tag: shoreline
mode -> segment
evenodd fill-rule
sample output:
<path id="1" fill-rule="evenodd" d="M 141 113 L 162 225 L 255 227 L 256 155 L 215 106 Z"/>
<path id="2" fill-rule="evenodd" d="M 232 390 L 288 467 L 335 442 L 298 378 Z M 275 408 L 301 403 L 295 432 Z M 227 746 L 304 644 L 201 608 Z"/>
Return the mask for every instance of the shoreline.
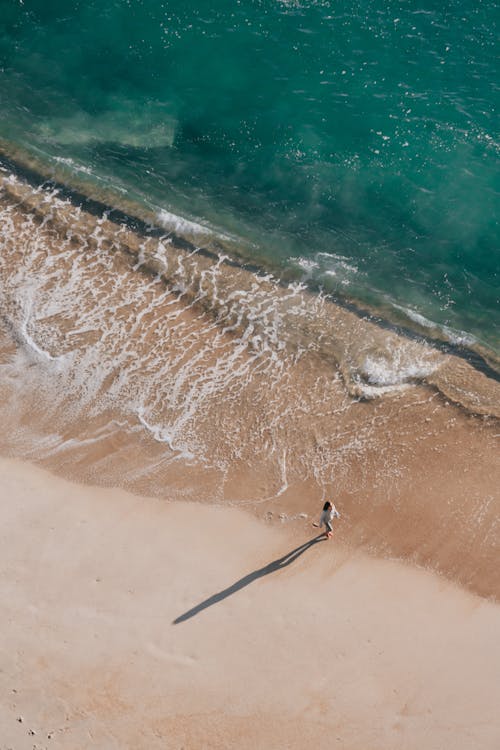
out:
<path id="1" fill-rule="evenodd" d="M 99 219 L 104 216 L 111 217 L 111 223 L 137 234 L 146 240 L 159 240 L 167 235 L 171 240 L 174 251 L 204 258 L 211 264 L 221 265 L 265 279 L 275 272 L 242 257 L 227 255 L 222 238 L 217 239 L 217 235 L 207 228 L 207 235 L 212 234 L 215 239 L 215 249 L 198 245 L 174 231 L 160 227 L 155 213 L 144 208 L 143 218 L 137 215 L 137 205 L 115 194 L 108 188 L 102 188 L 102 197 L 93 197 L 84 191 L 91 185 L 73 175 L 76 187 L 60 181 L 56 168 L 52 165 L 52 175 L 44 175 L 42 162 L 32 155 L 17 153 L 12 158 L 6 144 L 0 140 L 0 164 L 4 164 L 11 173 L 36 189 L 46 185 L 72 204 Z M 433 335 L 415 321 L 404 320 L 392 321 L 377 310 L 364 303 L 343 296 L 337 291 L 334 295 L 328 294 L 324 297 L 328 304 L 352 314 L 360 320 L 404 339 L 429 346 L 442 354 L 461 359 L 477 372 L 500 384 L 500 354 L 479 343 L 474 347 L 447 340 L 440 329 L 438 335 Z M 294 283 L 303 284 L 303 279 L 293 272 L 283 276 L 282 269 L 280 275 L 273 278 L 273 284 L 283 289 Z M 154 274 L 158 273 L 158 266 L 151 257 L 142 263 L 142 267 Z M 311 281 L 307 283 L 307 291 L 313 295 L 322 294 L 321 286 Z M 396 310 L 385 310 L 396 318 Z M 441 327 L 430 321 L 437 331 Z"/>
<path id="2" fill-rule="evenodd" d="M 244 505 L 259 516 L 285 522 L 303 513 L 311 514 L 325 497 L 333 497 L 347 519 L 344 543 L 383 557 L 403 559 L 440 572 L 476 593 L 500 599 L 500 582 L 497 575 L 500 466 L 498 459 L 498 420 L 487 416 L 498 404 L 496 384 L 461 362 L 386 333 L 348 312 L 295 288 L 286 290 L 242 270 L 221 268 L 196 254 L 173 251 L 167 243 L 147 246 L 137 234 L 117 228 L 106 216 L 98 220 L 42 191 L 35 193 L 16 180 L 9 185 L 9 199 L 2 204 L 4 248 L 0 273 L 5 298 L 0 329 L 0 392 L 4 433 L 0 438 L 0 454 L 28 458 L 68 478 L 87 483 L 120 486 L 139 495 L 162 496 L 165 486 L 178 499 L 199 500 L 199 487 L 205 487 L 205 500 L 227 506 Z M 360 381 L 357 367 L 368 361 L 385 374 L 408 372 L 407 381 L 375 386 Z M 469 402 L 473 413 L 452 403 L 449 391 Z M 220 314 L 206 311 L 215 300 Z M 491 405 L 484 418 L 473 415 Z"/>
<path id="3" fill-rule="evenodd" d="M 433 575 L 396 562 L 372 559 L 340 542 L 336 525 L 333 541 L 304 547 L 313 534 L 302 518 L 293 529 L 265 525 L 236 509 L 199 505 L 193 517 L 193 504 L 132 496 L 120 490 L 75 485 L 21 461 L 1 458 L 2 513 L 2 648 L 4 655 L 0 682 L 4 698 L 0 715 L 3 742 L 16 749 L 80 747 L 169 749 L 183 745 L 218 750 L 229 745 L 245 750 L 257 746 L 299 748 L 311 743 L 325 750 L 335 744 L 347 750 L 439 749 L 446 745 L 465 750 L 475 747 L 494 750 L 500 740 L 497 712 L 500 653 L 495 635 L 500 623 L 500 608 Z"/>
<path id="4" fill-rule="evenodd" d="M 469 393 L 470 382 L 485 386 L 483 404 L 495 400 L 495 385 L 463 361 L 442 357 L 438 367 L 421 344 L 392 337 L 346 310 L 271 283 L 236 267 L 222 270 L 208 258 L 162 245 L 147 246 L 142 237 L 124 229 L 114 245 L 115 224 L 38 193 L 24 192 L 19 183 L 10 187 L 19 199 L 4 203 L 4 265 L 0 267 L 5 302 L 0 321 L 0 414 L 4 428 L 0 436 L 1 558 L 4 663 L 0 686 L 6 698 L 0 710 L 1 738 L 16 750 L 36 747 L 159 750 L 204 746 L 209 750 L 236 747 L 332 748 L 332 742 L 347 750 L 440 750 L 444 746 L 496 750 L 500 737 L 497 715 L 500 651 L 493 635 L 500 626 L 498 418 L 476 415 L 454 403 L 430 383 L 451 369 L 458 395 Z M 429 374 L 368 398 L 348 390 L 360 353 L 376 362 L 381 353 L 433 365 Z M 316 543 L 311 525 L 325 497 L 333 498 L 342 515 L 331 542 Z M 211 301 L 227 300 L 217 316 L 210 312 Z M 250 297 L 244 295 L 250 277 L 257 280 Z M 336 339 L 324 337 L 334 324 Z"/>

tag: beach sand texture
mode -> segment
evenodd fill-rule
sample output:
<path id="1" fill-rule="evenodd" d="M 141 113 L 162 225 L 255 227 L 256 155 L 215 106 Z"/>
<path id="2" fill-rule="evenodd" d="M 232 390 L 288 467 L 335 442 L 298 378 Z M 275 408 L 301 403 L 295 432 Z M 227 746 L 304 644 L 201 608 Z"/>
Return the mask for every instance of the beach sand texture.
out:
<path id="1" fill-rule="evenodd" d="M 2 459 L 2 654 L 0 722 L 3 748 L 103 748 L 302 748 L 306 747 L 387 750 L 406 748 L 497 748 L 499 743 L 498 696 L 500 610 L 497 605 L 464 591 L 436 575 L 396 562 L 373 559 L 336 541 L 303 545 L 313 537 L 304 522 L 288 529 L 266 525 L 237 509 L 161 501 L 133 496 L 122 491 L 74 485 L 22 462 Z"/>
<path id="2" fill-rule="evenodd" d="M 176 247 L 174 237 L 150 237 L 8 174 L 1 191 L 0 450 L 2 504 L 2 738 L 5 748 L 105 748 L 342 747 L 348 750 L 402 748 L 497 748 L 500 742 L 498 717 L 499 527 L 498 379 L 457 351 L 390 329 L 350 308 L 185 247 Z M 324 497 L 331 496 L 342 514 L 332 542 L 307 543 Z"/>

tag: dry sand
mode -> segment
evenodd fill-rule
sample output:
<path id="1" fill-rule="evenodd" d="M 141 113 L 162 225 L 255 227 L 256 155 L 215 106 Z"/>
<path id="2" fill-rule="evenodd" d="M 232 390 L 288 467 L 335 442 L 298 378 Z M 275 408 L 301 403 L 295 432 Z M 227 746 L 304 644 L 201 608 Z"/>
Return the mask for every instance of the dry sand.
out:
<path id="1" fill-rule="evenodd" d="M 24 462 L 0 459 L 0 580 L 1 589 L 0 750 L 170 749 L 227 748 L 344 748 L 348 750 L 496 750 L 500 745 L 500 684 L 500 606 L 477 596 L 432 573 L 393 561 L 370 558 L 339 543 L 342 519 L 332 542 L 322 541 L 289 553 L 314 537 L 309 518 L 284 526 L 263 523 L 239 509 L 137 497 L 125 492 L 72 484 Z"/>
<path id="2" fill-rule="evenodd" d="M 0 691 L 0 750 L 98 749 L 343 748 L 347 750 L 486 749 L 500 748 L 500 645 L 499 428 L 500 380 L 460 355 L 395 332 L 346 308 L 202 254 L 180 249 L 75 206 L 7 175 L 2 183 L 0 232 L 0 424 L 0 463 Z M 311 523 L 325 497 L 333 496 L 342 513 L 333 541 L 314 541 Z"/>

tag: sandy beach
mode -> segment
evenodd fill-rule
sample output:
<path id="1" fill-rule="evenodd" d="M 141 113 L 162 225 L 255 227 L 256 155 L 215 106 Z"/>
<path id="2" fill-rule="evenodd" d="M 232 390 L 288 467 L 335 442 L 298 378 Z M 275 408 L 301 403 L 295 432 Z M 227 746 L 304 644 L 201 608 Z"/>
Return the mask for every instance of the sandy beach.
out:
<path id="1" fill-rule="evenodd" d="M 497 750 L 500 743 L 499 698 L 500 560 L 498 414 L 500 379 L 482 355 L 396 329 L 366 313 L 205 254 L 111 218 L 101 205 L 88 210 L 6 172 L 0 186 L 0 421 L 0 559 L 1 667 L 0 750 L 86 749 L 178 750 L 343 748 L 347 750 Z M 331 541 L 318 540 L 313 525 L 326 497 L 333 499 L 342 515 Z"/>
<path id="2" fill-rule="evenodd" d="M 0 750 L 500 750 L 500 380 L 498 132 L 494 128 L 498 72 L 494 3 L 476 3 L 461 14 L 447 3 L 341 4 L 325 0 L 275 0 L 271 2 L 0 2 Z M 337 506 L 332 538 L 323 536 L 317 524 L 326 500 Z"/>
<path id="3" fill-rule="evenodd" d="M 137 494 L 242 507 L 277 523 L 315 512 L 325 495 L 340 501 L 345 520 L 339 540 L 358 549 L 431 568 L 480 595 L 500 600 L 498 561 L 500 548 L 498 430 L 499 379 L 456 354 L 442 352 L 435 342 L 420 341 L 293 285 L 286 287 L 271 279 L 176 246 L 171 237 L 150 236 L 98 213 L 102 206 L 86 212 L 73 202 L 11 175 L 2 176 L 0 196 L 1 285 L 0 352 L 1 455 L 29 459 L 64 477 L 86 483 L 123 488 Z"/>
<path id="4" fill-rule="evenodd" d="M 1 672 L 0 747 L 4 750 L 76 749 L 273 748 L 336 747 L 348 750 L 440 750 L 445 748 L 495 750 L 499 745 L 498 694 L 500 609 L 497 605 L 459 588 L 440 576 L 395 561 L 375 559 L 334 540 L 315 542 L 309 518 L 286 525 L 265 524 L 241 510 L 133 496 L 123 491 L 72 484 L 24 462 L 1 459 Z"/>

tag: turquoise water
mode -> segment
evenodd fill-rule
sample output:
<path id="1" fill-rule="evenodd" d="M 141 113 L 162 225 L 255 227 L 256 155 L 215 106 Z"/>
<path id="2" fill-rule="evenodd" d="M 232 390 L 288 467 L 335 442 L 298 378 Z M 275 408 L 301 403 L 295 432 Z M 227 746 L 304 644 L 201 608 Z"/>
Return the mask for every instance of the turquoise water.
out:
<path id="1" fill-rule="evenodd" d="M 239 251 L 281 273 L 293 267 L 331 292 L 405 313 L 420 323 L 435 321 L 453 338 L 475 339 L 500 352 L 499 285 L 500 266 L 499 233 L 497 10 L 493 2 L 365 2 L 250 0 L 161 2 L 157 0 L 85 1 L 0 0 L 0 137 L 94 183 L 112 186 L 140 203 L 201 223 L 231 237 Z"/>

